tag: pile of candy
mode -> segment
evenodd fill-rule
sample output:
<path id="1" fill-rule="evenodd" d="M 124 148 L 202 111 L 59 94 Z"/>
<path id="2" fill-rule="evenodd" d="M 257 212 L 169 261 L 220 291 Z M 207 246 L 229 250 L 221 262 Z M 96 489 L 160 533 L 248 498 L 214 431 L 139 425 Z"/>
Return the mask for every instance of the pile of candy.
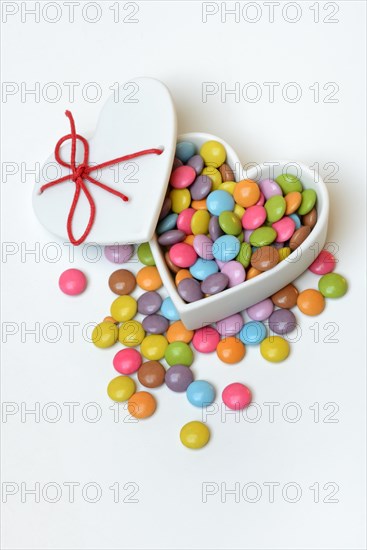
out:
<path id="1" fill-rule="evenodd" d="M 182 142 L 178 144 L 167 196 L 166 196 L 157 228 L 158 242 L 165 250 L 166 263 L 174 275 L 178 293 L 185 302 L 193 302 L 242 283 L 271 269 L 291 254 L 307 238 L 317 221 L 316 192 L 312 189 L 303 189 L 302 183 L 296 176 L 289 174 L 280 175 L 275 180 L 265 179 L 259 182 L 249 179 L 235 182 L 233 171 L 227 163 L 225 147 L 217 141 L 209 141 L 203 144 L 198 155 L 194 143 Z"/>

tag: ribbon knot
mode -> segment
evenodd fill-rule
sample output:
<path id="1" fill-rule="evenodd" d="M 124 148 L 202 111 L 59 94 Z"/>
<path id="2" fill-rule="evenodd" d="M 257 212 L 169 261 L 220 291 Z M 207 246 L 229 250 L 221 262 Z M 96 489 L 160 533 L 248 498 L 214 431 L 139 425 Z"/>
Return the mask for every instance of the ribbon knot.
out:
<path id="1" fill-rule="evenodd" d="M 89 145 L 87 140 L 82 136 L 76 133 L 75 123 L 72 115 L 70 111 L 66 111 L 65 114 L 69 120 L 71 129 L 71 133 L 60 138 L 55 147 L 55 160 L 62 166 L 70 169 L 71 173 L 44 185 L 40 189 L 40 195 L 47 189 L 63 182 L 70 181 L 75 182 L 75 190 L 73 199 L 67 219 L 67 231 L 70 242 L 76 246 L 84 242 L 91 230 L 94 223 L 96 212 L 96 206 L 93 198 L 85 182 L 85 180 L 120 198 L 125 202 L 129 200 L 127 196 L 90 176 L 91 172 L 141 156 L 149 154 L 154 154 L 159 155 L 164 151 L 160 149 L 149 149 L 140 151 L 92 166 L 88 165 L 89 155 Z M 82 191 L 89 203 L 90 209 L 90 214 L 88 224 L 82 236 L 78 239 L 75 238 L 72 227 L 75 211 Z M 69 163 L 63 160 L 60 155 L 61 145 L 71 139 L 71 158 Z M 84 147 L 84 157 L 82 163 L 76 166 L 76 144 L 77 140 L 81 141 Z"/>

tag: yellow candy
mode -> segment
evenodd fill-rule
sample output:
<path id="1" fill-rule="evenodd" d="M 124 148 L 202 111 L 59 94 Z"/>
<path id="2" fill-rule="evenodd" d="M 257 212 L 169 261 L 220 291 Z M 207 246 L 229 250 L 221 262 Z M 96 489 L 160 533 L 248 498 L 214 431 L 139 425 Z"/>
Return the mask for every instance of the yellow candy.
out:
<path id="1" fill-rule="evenodd" d="M 261 342 L 260 347 L 260 351 L 262 356 L 267 360 L 271 362 L 280 362 L 284 360 L 288 357 L 290 350 L 288 342 L 283 338 L 279 336 L 271 336 L 266 338 Z"/>
<path id="2" fill-rule="evenodd" d="M 164 336 L 160 335 L 147 335 L 143 340 L 141 344 L 140 350 L 142 354 L 146 359 L 151 360 L 159 360 L 163 358 L 165 354 L 166 349 L 168 345 L 168 341 Z"/>
<path id="3" fill-rule="evenodd" d="M 135 383 L 133 379 L 127 376 L 117 376 L 116 378 L 112 379 L 108 385 L 107 390 L 108 396 L 114 401 L 119 402 L 123 402 L 128 400 L 135 392 L 136 387 Z"/>
<path id="4" fill-rule="evenodd" d="M 241 220 L 245 212 L 245 208 L 236 203 L 234 208 L 234 212 Z"/>
<path id="5" fill-rule="evenodd" d="M 137 311 L 137 303 L 135 299 L 128 295 L 123 295 L 116 298 L 112 304 L 110 309 L 111 315 L 116 321 L 122 322 L 127 321 L 131 319 L 136 315 Z"/>
<path id="6" fill-rule="evenodd" d="M 284 247 L 278 250 L 279 260 L 280 261 L 281 261 L 287 258 L 291 253 L 291 249 L 288 247 Z"/>
<path id="7" fill-rule="evenodd" d="M 170 192 L 170 196 L 172 203 L 171 208 L 173 212 L 178 214 L 190 206 L 191 196 L 189 190 L 185 188 L 186 189 L 174 189 Z"/>
<path id="8" fill-rule="evenodd" d="M 222 177 L 220 173 L 217 169 L 212 166 L 208 166 L 203 169 L 202 174 L 208 176 L 211 180 L 213 185 L 212 187 L 212 191 L 217 190 L 222 182 Z"/>
<path id="9" fill-rule="evenodd" d="M 222 190 L 229 192 L 232 196 L 236 185 L 236 183 L 231 181 L 227 181 L 220 184 L 219 189 Z"/>
<path id="10" fill-rule="evenodd" d="M 183 426 L 180 432 L 180 439 L 183 445 L 189 448 L 194 449 L 199 449 L 203 447 L 208 443 L 210 436 L 209 430 L 207 426 L 201 422 L 197 421 L 193 421 L 188 423 Z"/>
<path id="11" fill-rule="evenodd" d="M 208 232 L 209 227 L 210 215 L 208 211 L 204 210 L 197 210 L 194 214 L 191 220 L 191 228 L 193 235 L 204 234 Z"/>
<path id="12" fill-rule="evenodd" d="M 204 143 L 200 150 L 200 154 L 204 160 L 206 166 L 213 166 L 217 168 L 225 162 L 226 158 L 226 151 L 223 145 L 217 141 L 211 140 Z"/>
<path id="13" fill-rule="evenodd" d="M 114 322 L 108 321 L 103 321 L 96 326 L 93 330 L 92 335 L 92 340 L 95 346 L 102 348 L 107 348 L 111 346 L 116 343 L 118 336 L 118 328 Z"/>
<path id="14" fill-rule="evenodd" d="M 141 323 L 137 321 L 133 320 L 125 322 L 120 326 L 119 331 L 118 338 L 121 344 L 130 347 L 134 347 L 140 345 L 143 340 L 145 336 L 145 331 Z"/>

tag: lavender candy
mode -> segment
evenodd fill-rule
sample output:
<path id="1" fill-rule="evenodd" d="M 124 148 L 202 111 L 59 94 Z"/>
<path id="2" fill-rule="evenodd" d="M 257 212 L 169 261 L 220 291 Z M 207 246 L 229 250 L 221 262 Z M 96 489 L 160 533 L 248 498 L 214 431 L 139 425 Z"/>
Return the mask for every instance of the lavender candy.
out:
<path id="1" fill-rule="evenodd" d="M 138 298 L 137 302 L 138 312 L 144 315 L 151 315 L 155 313 L 160 309 L 162 302 L 162 298 L 157 292 L 153 291 L 148 291 L 143 294 Z"/>
<path id="2" fill-rule="evenodd" d="M 209 232 L 210 236 L 214 243 L 220 236 L 224 235 L 224 233 L 219 224 L 219 217 L 217 216 L 213 216 L 210 218 L 209 225 Z"/>
<path id="3" fill-rule="evenodd" d="M 158 241 L 159 244 L 163 246 L 170 246 L 177 243 L 182 242 L 186 237 L 186 233 L 183 231 L 177 229 L 173 229 L 168 231 L 167 231 L 159 236 Z"/>
<path id="4" fill-rule="evenodd" d="M 272 332 L 277 334 L 284 335 L 292 331 L 296 328 L 297 324 L 295 315 L 290 310 L 286 309 L 278 309 L 271 314 L 269 318 L 269 328 Z"/>
<path id="5" fill-rule="evenodd" d="M 202 171 L 204 167 L 204 162 L 203 158 L 199 155 L 194 155 L 188 160 L 186 164 L 194 169 L 197 175 L 199 175 Z"/>
<path id="6" fill-rule="evenodd" d="M 191 196 L 193 200 L 201 200 L 208 196 L 211 190 L 212 186 L 212 181 L 208 176 L 204 175 L 199 175 L 192 184 L 189 189 Z"/>
<path id="7" fill-rule="evenodd" d="M 203 293 L 201 289 L 200 284 L 196 279 L 192 278 L 186 278 L 179 282 L 177 289 L 179 294 L 185 301 L 190 303 L 198 300 L 203 298 Z"/>
<path id="8" fill-rule="evenodd" d="M 147 333 L 154 334 L 162 334 L 167 331 L 169 326 L 169 322 L 166 318 L 161 315 L 157 314 L 154 314 L 146 316 L 142 322 L 142 326 Z"/>
<path id="9" fill-rule="evenodd" d="M 208 276 L 201 284 L 201 289 L 203 293 L 211 295 L 216 294 L 222 291 L 227 287 L 229 282 L 229 278 L 226 274 L 222 273 L 216 273 Z"/>
<path id="10" fill-rule="evenodd" d="M 171 367 L 166 371 L 165 378 L 166 385 L 173 391 L 178 392 L 184 392 L 193 381 L 193 374 L 190 368 L 184 365 L 177 364 Z"/>
<path id="11" fill-rule="evenodd" d="M 117 264 L 122 264 L 128 262 L 134 253 L 134 245 L 119 245 L 114 245 L 104 246 L 104 253 L 106 258 L 111 262 Z"/>

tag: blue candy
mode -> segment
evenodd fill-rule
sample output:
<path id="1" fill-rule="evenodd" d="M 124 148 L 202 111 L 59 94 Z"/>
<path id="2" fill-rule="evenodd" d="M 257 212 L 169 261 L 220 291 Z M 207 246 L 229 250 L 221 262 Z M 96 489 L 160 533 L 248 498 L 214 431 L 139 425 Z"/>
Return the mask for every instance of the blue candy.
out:
<path id="1" fill-rule="evenodd" d="M 212 252 L 215 259 L 225 262 L 227 262 L 233 259 L 238 255 L 240 248 L 240 241 L 235 236 L 229 235 L 223 235 L 216 240 L 213 244 L 212 248 Z"/>
<path id="2" fill-rule="evenodd" d="M 259 344 L 263 341 L 266 336 L 267 332 L 265 325 L 261 322 L 257 321 L 251 321 L 244 324 L 239 334 L 239 337 L 242 342 L 247 345 L 255 345 Z"/>
<path id="3" fill-rule="evenodd" d="M 296 214 L 291 214 L 287 217 L 289 217 L 294 220 L 294 221 L 296 225 L 296 230 L 300 228 L 301 226 L 301 221 L 298 215 Z"/>
<path id="4" fill-rule="evenodd" d="M 179 314 L 170 297 L 168 297 L 163 300 L 161 307 L 161 314 L 167 319 L 171 321 L 175 321 L 180 320 L 180 318 Z"/>
<path id="5" fill-rule="evenodd" d="M 173 229 L 176 228 L 176 224 L 178 216 L 178 214 L 176 213 L 170 213 L 158 223 L 156 230 L 157 234 L 160 235 L 165 232 Z"/>
<path id="6" fill-rule="evenodd" d="M 227 211 L 232 211 L 234 207 L 235 203 L 233 197 L 229 192 L 222 190 L 216 190 L 211 192 L 208 196 L 206 200 L 207 209 L 212 215 L 219 216 L 222 212 Z"/>
<path id="7" fill-rule="evenodd" d="M 176 147 L 176 149 L 175 156 L 180 159 L 183 163 L 186 163 L 196 152 L 196 148 L 194 144 L 190 142 L 182 141 L 184 142 L 179 142 Z"/>
<path id="8" fill-rule="evenodd" d="M 197 407 L 204 407 L 210 404 L 214 401 L 215 395 L 215 390 L 213 386 L 209 382 L 202 380 L 198 380 L 191 383 L 188 387 L 186 391 L 187 398 L 189 402 L 193 405 Z"/>
<path id="9" fill-rule="evenodd" d="M 219 268 L 217 264 L 214 260 L 206 260 L 199 257 L 194 264 L 189 268 L 190 272 L 193 276 L 195 278 L 202 281 L 208 277 L 208 276 L 218 272 Z"/>

